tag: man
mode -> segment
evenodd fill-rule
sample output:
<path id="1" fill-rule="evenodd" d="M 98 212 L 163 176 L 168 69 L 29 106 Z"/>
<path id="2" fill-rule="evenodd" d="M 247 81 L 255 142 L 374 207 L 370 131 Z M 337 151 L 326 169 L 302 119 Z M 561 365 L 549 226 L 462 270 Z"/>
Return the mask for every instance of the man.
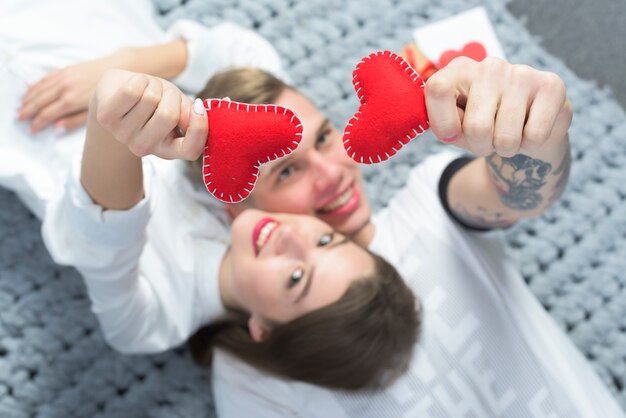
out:
<path id="1" fill-rule="evenodd" d="M 234 217 L 247 207 L 316 215 L 357 242 L 377 251 L 398 266 L 417 294 L 423 298 L 426 310 L 424 333 L 416 348 L 414 368 L 387 392 L 379 392 L 372 414 L 380 416 L 390 395 L 393 407 L 408 413 L 499 415 L 556 414 L 566 416 L 616 410 L 605 389 L 560 332 L 551 325 L 519 279 L 489 241 L 467 232 L 457 224 L 476 229 L 506 226 L 523 217 L 539 215 L 560 195 L 567 181 L 570 160 L 567 132 L 572 117 L 562 81 L 555 75 L 489 58 L 480 63 L 460 58 L 430 78 L 426 86 L 426 99 L 432 130 L 441 140 L 474 153 L 478 158 L 472 160 L 448 153 L 434 158 L 413 170 L 406 188 L 373 223 L 358 166 L 347 157 L 341 143 L 341 135 L 304 96 L 292 89 L 282 87 L 272 102 L 291 108 L 300 118 L 304 127 L 302 143 L 292 155 L 263 167 L 256 188 L 248 201 L 226 209 Z M 81 184 L 97 205 L 106 210 L 129 211 L 144 200 L 142 157 L 151 154 L 162 158 L 197 159 L 203 148 L 208 128 L 201 108 L 194 114 L 191 102 L 169 83 L 152 76 L 114 71 L 103 77 L 94 96 L 90 125 L 92 131 L 110 137 L 104 148 L 88 140 L 80 174 Z M 214 370 L 217 410 L 227 415 L 278 415 L 319 412 L 320 416 L 362 415 L 364 401 L 294 382 L 281 381 L 249 369 L 224 354 L 217 354 Z M 138 349 L 163 349 L 181 342 L 196 325 L 190 324 L 172 339 L 167 336 L 154 346 L 143 346 Z M 121 164 L 114 170 L 102 168 L 112 152 Z M 318 397 L 322 409 L 312 408 L 305 402 L 311 394 Z M 601 406 L 594 405 L 593 398 L 603 398 Z M 557 379 L 567 374 L 568 385 Z"/>
<path id="2" fill-rule="evenodd" d="M 298 211 L 314 214 L 348 233 L 357 241 L 387 258 L 397 267 L 424 304 L 424 324 L 410 370 L 391 387 L 377 392 L 343 393 L 271 376 L 250 367 L 230 355 L 218 350 L 213 363 L 213 388 L 219 416 L 393 417 L 398 416 L 624 416 L 622 411 L 586 361 L 547 315 L 507 259 L 498 240 L 469 231 L 506 227 L 524 216 L 536 216 L 556 200 L 567 183 L 570 161 L 567 132 L 572 116 L 561 81 L 555 75 L 494 60 L 481 63 L 459 59 L 432 77 L 425 87 L 431 126 L 441 141 L 452 143 L 480 157 L 472 159 L 448 152 L 430 158 L 412 170 L 405 187 L 372 221 L 367 200 L 362 198 L 360 173 L 341 147 L 341 136 L 308 100 L 292 89 L 278 89 L 280 94 L 259 99 L 289 107 L 297 113 L 303 122 L 304 136 L 297 152 L 266 168 L 251 199 L 228 209 L 234 215 L 249 206 L 281 211 L 280 204 L 299 203 Z M 234 86 L 247 85 L 245 73 L 232 72 L 218 77 L 205 91 L 209 95 L 251 100 L 249 95 Z M 274 85 L 270 79 L 259 84 Z"/>

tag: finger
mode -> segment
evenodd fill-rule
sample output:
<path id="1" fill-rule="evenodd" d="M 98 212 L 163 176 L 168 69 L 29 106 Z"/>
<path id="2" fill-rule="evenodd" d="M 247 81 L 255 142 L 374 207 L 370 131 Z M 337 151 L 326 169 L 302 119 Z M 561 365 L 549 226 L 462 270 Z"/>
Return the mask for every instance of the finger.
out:
<path id="1" fill-rule="evenodd" d="M 457 100 L 459 96 L 468 91 L 470 74 L 473 70 L 474 66 L 470 60 L 463 57 L 459 57 L 451 62 L 450 64 L 430 77 L 426 84 L 425 89 L 426 104 L 429 117 L 429 123 L 434 134 L 442 141 L 448 143 L 455 142 L 460 136 L 462 132 L 462 128 L 457 109 Z"/>
<path id="2" fill-rule="evenodd" d="M 494 90 L 488 91 L 481 90 L 484 86 L 476 84 L 471 87 L 463 121 L 463 136 L 467 142 L 469 148 L 476 156 L 485 156 L 490 155 L 493 151 L 493 137 L 496 113 L 499 100 Z"/>
<path id="3" fill-rule="evenodd" d="M 203 151 L 207 140 L 209 127 L 208 120 L 204 106 L 201 100 L 197 99 L 193 106 L 189 111 L 189 124 L 184 137 L 176 137 L 169 143 L 170 152 L 178 158 L 193 161 L 199 158 Z"/>
<path id="4" fill-rule="evenodd" d="M 179 122 L 180 114 L 180 97 L 175 90 L 166 88 L 162 87 L 162 97 L 152 116 L 147 122 L 138 139 L 146 143 L 150 142 L 153 138 L 153 146 L 151 152 L 160 157 L 166 159 L 179 158 L 170 152 L 169 145 L 173 137 L 180 135 L 179 131 L 176 128 Z"/>
<path id="5" fill-rule="evenodd" d="M 71 131 L 85 125 L 87 119 L 88 111 L 81 111 L 65 117 L 57 121 L 54 126 L 56 134 L 60 134 Z"/>
<path id="6" fill-rule="evenodd" d="M 179 123 L 178 126 L 182 132 L 180 136 L 184 136 L 189 127 L 191 112 L 193 111 L 194 101 L 190 99 L 185 95 L 181 95 L 181 102 Z M 204 109 L 204 103 L 202 103 L 202 108 Z M 202 111 L 206 113 L 206 109 Z"/>
<path id="7" fill-rule="evenodd" d="M 42 109 L 59 99 L 61 92 L 59 88 L 48 88 L 50 89 L 43 90 L 37 96 L 33 96 L 29 101 L 24 102 L 18 112 L 18 118 L 23 121 L 32 119 L 36 117 Z"/>
<path id="8" fill-rule="evenodd" d="M 55 71 L 45 76 L 38 81 L 30 85 L 27 90 L 21 102 L 31 101 L 35 97 L 41 94 L 42 92 L 47 90 L 54 86 L 58 86 L 58 82 L 56 79 L 57 72 Z"/>
<path id="9" fill-rule="evenodd" d="M 493 143 L 495 152 L 502 157 L 509 158 L 519 153 L 529 100 L 528 95 L 523 88 L 518 88 L 514 85 L 510 90 L 505 93 L 498 108 L 496 117 Z"/>
<path id="10" fill-rule="evenodd" d="M 162 87 L 161 83 L 157 78 L 150 77 L 148 84 L 144 90 L 141 98 L 122 119 L 117 129 L 116 137 L 122 142 L 128 145 L 131 152 L 140 157 L 147 155 L 153 152 L 155 146 L 167 133 L 160 137 L 156 135 L 146 135 L 145 127 L 151 119 L 160 103 L 162 98 Z"/>
<path id="11" fill-rule="evenodd" d="M 467 141 L 472 152 L 478 156 L 485 156 L 490 155 L 493 151 L 494 130 L 495 126 L 496 114 L 500 101 L 502 93 L 501 88 L 502 69 L 503 61 L 490 60 L 481 64 L 481 71 L 473 81 L 468 94 L 463 123 L 463 135 Z"/>
<path id="12" fill-rule="evenodd" d="M 70 115 L 79 110 L 77 107 L 68 105 L 62 98 L 58 98 L 39 111 L 33 119 L 31 126 L 32 132 L 37 132 L 43 129 L 50 124 L 66 116 Z"/>
<path id="13" fill-rule="evenodd" d="M 528 116 L 523 133 L 523 141 L 522 146 L 527 150 L 531 151 L 540 148 L 550 137 L 557 118 L 563 109 L 566 101 L 565 87 L 561 79 L 555 74 L 550 74 L 546 76 L 546 80 L 538 90 L 531 104 Z"/>
<path id="14" fill-rule="evenodd" d="M 96 90 L 97 116 L 97 120 L 101 125 L 110 129 L 115 129 L 130 110 L 141 101 L 145 90 L 148 86 L 150 81 L 150 77 L 140 74 L 134 74 L 120 86 L 117 86 L 118 79 L 112 78 L 114 86 L 109 86 L 110 79 L 105 78 Z"/>

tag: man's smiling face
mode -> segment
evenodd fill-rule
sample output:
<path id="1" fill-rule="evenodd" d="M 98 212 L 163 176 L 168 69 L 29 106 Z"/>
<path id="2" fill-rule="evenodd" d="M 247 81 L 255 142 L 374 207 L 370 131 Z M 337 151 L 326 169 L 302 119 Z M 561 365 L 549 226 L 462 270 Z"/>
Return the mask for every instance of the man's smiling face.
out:
<path id="1" fill-rule="evenodd" d="M 235 214 L 246 208 L 252 207 L 271 212 L 283 212 L 316 216 L 341 233 L 352 236 L 370 222 L 371 211 L 364 192 L 362 175 L 358 164 L 348 157 L 342 143 L 342 136 L 309 100 L 297 91 L 287 88 L 280 94 L 275 103 L 293 110 L 303 123 L 303 137 L 297 149 L 288 156 L 267 164 L 261 168 L 259 178 L 251 195 L 246 201 L 232 207 L 231 211 Z"/>

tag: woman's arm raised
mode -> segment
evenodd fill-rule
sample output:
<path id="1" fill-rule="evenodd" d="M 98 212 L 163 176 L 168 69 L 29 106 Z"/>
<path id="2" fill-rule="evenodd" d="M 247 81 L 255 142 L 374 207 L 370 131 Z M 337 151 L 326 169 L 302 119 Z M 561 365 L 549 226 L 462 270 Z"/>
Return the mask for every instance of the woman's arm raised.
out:
<path id="1" fill-rule="evenodd" d="M 87 133 L 81 169 L 81 183 L 94 202 L 106 209 L 128 209 L 140 201 L 143 195 L 143 181 L 141 157 L 152 154 L 165 159 L 196 159 L 202 151 L 208 134 L 208 126 L 203 106 L 194 113 L 191 100 L 170 82 L 153 76 L 120 70 L 109 70 L 98 84 L 90 103 Z"/>

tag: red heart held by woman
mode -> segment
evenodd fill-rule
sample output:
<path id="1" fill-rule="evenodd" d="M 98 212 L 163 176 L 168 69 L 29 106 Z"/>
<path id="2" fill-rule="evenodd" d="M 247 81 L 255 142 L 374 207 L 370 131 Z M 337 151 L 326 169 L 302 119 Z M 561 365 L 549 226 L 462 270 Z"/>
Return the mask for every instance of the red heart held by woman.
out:
<path id="1" fill-rule="evenodd" d="M 209 133 L 203 155 L 203 177 L 206 188 L 215 198 L 228 203 L 236 203 L 245 199 L 251 192 L 256 182 L 260 166 L 270 161 L 286 156 L 296 148 L 302 137 L 302 124 L 292 110 L 276 105 L 255 105 L 237 102 L 226 99 L 211 99 L 204 101 L 209 127 Z"/>
<path id="2" fill-rule="evenodd" d="M 360 101 L 360 107 L 348 123 L 344 131 L 343 140 L 346 151 L 353 160 L 361 163 L 370 164 L 387 160 L 412 139 L 425 131 L 429 126 L 424 93 L 424 82 L 416 72 L 399 56 L 389 51 L 372 53 L 363 59 L 356 67 L 353 73 L 353 84 Z"/>
<path id="3" fill-rule="evenodd" d="M 440 58 L 437 68 L 441 69 L 447 65 L 451 60 L 457 57 L 462 56 L 468 57 L 477 61 L 481 61 L 487 57 L 487 53 L 485 47 L 479 42 L 474 41 L 466 44 L 460 51 L 454 50 L 448 50 L 443 53 Z"/>

